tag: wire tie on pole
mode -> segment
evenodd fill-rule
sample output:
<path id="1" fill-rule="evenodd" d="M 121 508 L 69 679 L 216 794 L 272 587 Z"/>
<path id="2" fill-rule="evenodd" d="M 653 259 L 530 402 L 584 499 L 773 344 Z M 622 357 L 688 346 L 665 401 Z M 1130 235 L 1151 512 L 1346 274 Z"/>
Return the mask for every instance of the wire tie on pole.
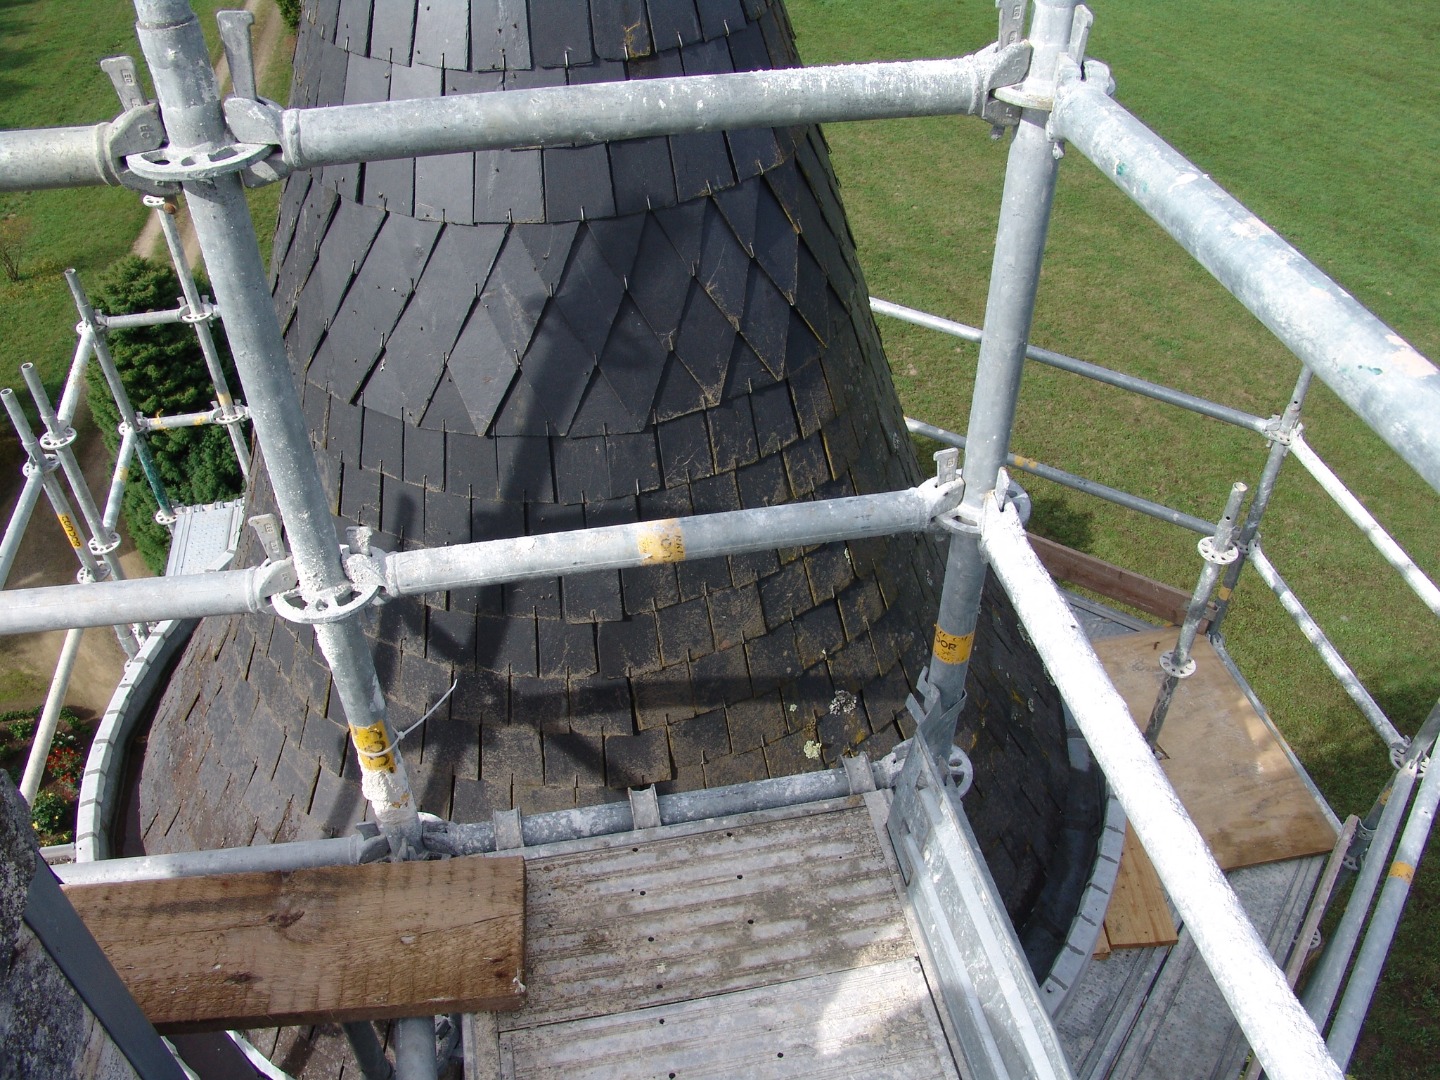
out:
<path id="1" fill-rule="evenodd" d="M 418 721 L 395 736 L 393 740 L 386 746 L 380 750 L 369 751 L 356 747 L 356 751 L 359 756 L 370 759 L 377 759 L 389 755 L 397 749 L 402 740 L 422 726 L 450 697 L 458 686 L 458 678 L 452 682 L 450 687 Z"/>

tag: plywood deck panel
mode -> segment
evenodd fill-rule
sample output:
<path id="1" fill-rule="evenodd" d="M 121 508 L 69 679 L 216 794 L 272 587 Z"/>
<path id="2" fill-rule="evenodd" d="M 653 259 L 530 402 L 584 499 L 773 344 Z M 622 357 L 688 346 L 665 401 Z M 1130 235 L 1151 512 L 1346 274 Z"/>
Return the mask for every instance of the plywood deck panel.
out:
<path id="1" fill-rule="evenodd" d="M 1313 798 L 1278 741 L 1259 716 L 1207 641 L 1198 638 L 1192 653 L 1198 666 L 1194 674 L 1179 683 L 1158 744 L 1164 753 L 1163 768 L 1222 868 L 1229 869 L 1331 851 L 1337 832 Z M 1160 655 L 1174 646 L 1179 631 L 1172 628 L 1096 641 L 1095 651 L 1139 724 L 1147 722 L 1162 678 L 1158 663 Z"/>
<path id="2" fill-rule="evenodd" d="M 500 1036 L 501 1075 L 508 1080 L 608 1080 L 613 1077 L 770 1078 L 878 1077 L 921 1080 L 958 1076 L 918 961 L 903 959 L 746 990 L 591 1019 L 583 1019 L 504 1033 Z"/>
<path id="3" fill-rule="evenodd" d="M 533 859 L 528 863 L 529 929 L 527 948 L 528 1003 L 523 1010 L 499 1018 L 502 1031 L 638 1009 L 913 957 L 915 952 L 899 897 L 867 809 L 857 808 L 623 846 Z"/>
<path id="4" fill-rule="evenodd" d="M 1123 851 L 1105 920 L 1104 931 L 1108 944 L 1107 950 L 1153 946 L 1172 945 L 1177 942 L 1177 932 L 1163 887 L 1153 866 L 1132 830 L 1127 827 Z"/>
<path id="5" fill-rule="evenodd" d="M 526 870 L 522 858 L 512 857 L 390 863 L 67 887 L 65 892 L 150 1020 L 162 1031 L 213 1030 L 517 1008 L 522 1001 Z"/>

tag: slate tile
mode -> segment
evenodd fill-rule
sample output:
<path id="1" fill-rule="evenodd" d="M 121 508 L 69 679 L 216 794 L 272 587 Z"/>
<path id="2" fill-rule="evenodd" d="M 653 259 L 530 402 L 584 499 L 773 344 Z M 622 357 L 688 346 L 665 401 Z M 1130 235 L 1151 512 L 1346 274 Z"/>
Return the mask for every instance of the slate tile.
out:
<path id="1" fill-rule="evenodd" d="M 744 27 L 746 23 L 746 16 L 739 0 L 716 0 L 716 2 L 697 5 L 704 37 L 710 39 L 726 36 Z"/>
<path id="2" fill-rule="evenodd" d="M 469 45 L 470 15 L 463 4 L 419 3 L 416 9 L 414 38 L 414 62 L 440 68 L 465 68 L 469 62 Z"/>
<path id="3" fill-rule="evenodd" d="M 677 199 L 669 139 L 663 136 L 616 141 L 609 146 L 615 211 L 620 214 L 632 214 L 650 209 L 674 205 Z"/>
<path id="4" fill-rule="evenodd" d="M 636 729 L 643 730 L 657 728 L 694 716 L 699 711 L 695 706 L 692 681 L 686 663 L 680 663 L 655 671 L 630 677 Z"/>
<path id="5" fill-rule="evenodd" d="M 580 785 L 592 786 L 603 785 L 605 777 L 605 763 L 602 736 L 588 735 L 567 731 L 547 733 L 543 736 L 544 770 L 544 781 L 546 785 L 574 788 Z"/>
<path id="6" fill-rule="evenodd" d="M 765 636 L 746 643 L 745 648 L 752 685 L 756 694 L 762 694 L 774 689 L 798 675 L 801 669 L 796 648 L 794 631 L 787 623 L 778 627 Z"/>
<path id="7" fill-rule="evenodd" d="M 511 789 L 508 779 L 502 783 L 471 780 L 457 777 L 454 782 L 452 797 L 452 820 L 458 823 L 472 823 L 489 822 L 495 809 L 509 809 Z"/>
<path id="8" fill-rule="evenodd" d="M 765 745 L 783 737 L 787 731 L 784 706 L 778 692 L 772 691 L 764 695 L 733 703 L 725 711 L 726 724 L 729 731 L 731 744 L 735 753 L 743 753 Z"/>
<path id="9" fill-rule="evenodd" d="M 625 617 L 619 571 L 597 571 L 583 574 L 569 575 L 562 579 L 561 588 L 565 621 L 574 624 L 588 624 L 619 621 Z"/>
<path id="10" fill-rule="evenodd" d="M 544 676 L 583 676 L 597 674 L 597 667 L 594 625 L 586 623 L 574 623 L 557 620 L 537 619 L 538 637 L 538 670 Z"/>
<path id="11" fill-rule="evenodd" d="M 543 761 L 539 732 L 519 725 L 495 725 L 482 728 L 480 754 L 480 780 L 487 782 L 506 783 L 511 782 L 543 784 Z"/>
<path id="12" fill-rule="evenodd" d="M 382 483 L 382 498 L 380 520 L 380 531 L 403 541 L 419 542 L 423 536 L 424 489 L 406 484 L 387 476 Z"/>
<path id="13" fill-rule="evenodd" d="M 819 485 L 832 479 L 824 450 L 824 445 L 818 434 L 813 434 L 783 451 L 787 475 L 793 493 L 798 499 L 810 495 Z"/>
<path id="14" fill-rule="evenodd" d="M 644 0 L 590 0 L 593 45 L 597 55 L 610 60 L 624 60 L 648 54 L 653 49 Z"/>
<path id="15" fill-rule="evenodd" d="M 748 698 L 752 691 L 744 649 L 737 645 L 695 658 L 690 665 L 696 703 L 701 709 L 730 704 Z"/>
<path id="16" fill-rule="evenodd" d="M 543 578 L 510 583 L 503 586 L 504 604 L 507 614 L 523 614 L 544 618 L 559 619 L 562 614 L 559 580 L 554 578 Z"/>
<path id="17" fill-rule="evenodd" d="M 495 439 L 500 490 L 504 498 L 529 502 L 553 502 L 555 498 L 549 440 L 535 437 L 513 436 Z"/>
<path id="18" fill-rule="evenodd" d="M 555 440 L 552 448 L 557 497 L 562 503 L 577 503 L 608 498 L 611 491 L 605 439 L 597 437 L 584 438 L 570 437 Z"/>
<path id="19" fill-rule="evenodd" d="M 669 136 L 670 149 L 674 170 L 677 197 L 681 203 L 732 185 L 736 182 L 725 137 L 718 131 Z"/>
<path id="20" fill-rule="evenodd" d="M 676 566 L 676 575 L 681 601 L 688 601 L 729 587 L 731 583 L 730 575 L 726 560 L 722 558 L 691 559 Z"/>
<path id="21" fill-rule="evenodd" d="M 818 757 L 812 759 L 805 751 L 805 747 L 812 742 L 809 732 L 796 731 L 766 745 L 763 750 L 767 768 L 771 777 L 791 776 L 814 771 L 823 764 Z"/>
<path id="22" fill-rule="evenodd" d="M 666 219 L 658 214 L 647 218 L 634 268 L 628 279 L 627 288 L 648 325 L 667 348 L 673 345 L 692 283 L 692 267 L 699 265 L 698 235 L 692 257 L 676 246 L 676 236 L 685 237 L 686 218 L 671 218 L 670 229 L 659 223 Z M 701 219 L 699 215 L 691 214 L 697 226 Z"/>
<path id="23" fill-rule="evenodd" d="M 476 663 L 476 623 L 473 615 L 462 611 L 450 611 L 431 609 L 428 618 L 428 631 L 426 641 L 426 656 L 464 669 Z"/>
<path id="24" fill-rule="evenodd" d="M 697 657 L 713 650 L 713 641 L 710 630 L 708 611 L 703 600 L 697 599 L 660 610 L 656 617 L 659 633 L 661 657 L 666 665 Z"/>
<path id="25" fill-rule="evenodd" d="M 419 218 L 465 225 L 474 224 L 474 192 L 475 154 L 466 152 L 417 158 L 415 162 L 414 187 L 414 215 Z"/>
<path id="26" fill-rule="evenodd" d="M 796 638 L 802 665 L 808 668 L 821 662 L 829 652 L 839 647 L 845 641 L 837 607 L 831 600 L 797 616 L 795 623 Z"/>
<path id="27" fill-rule="evenodd" d="M 540 732 L 564 731 L 569 729 L 567 710 L 567 686 L 565 678 L 547 677 L 535 677 L 512 674 L 510 682 L 510 722 Z"/>
<path id="28" fill-rule="evenodd" d="M 612 484 L 611 493 L 617 496 L 652 491 L 661 486 L 661 474 L 657 442 L 654 434 L 650 432 L 611 435 L 606 438 L 607 456 Z"/>
<path id="29" fill-rule="evenodd" d="M 548 813 L 571 809 L 575 806 L 575 789 L 571 787 L 555 787 L 547 785 L 523 784 L 517 782 L 513 787 L 512 792 L 515 808 L 525 815 Z"/>
<path id="30" fill-rule="evenodd" d="M 693 0 L 647 0 L 650 24 L 657 49 L 668 50 L 698 42 L 702 39 L 701 28 Z"/>
<path id="31" fill-rule="evenodd" d="M 785 471 L 783 458 L 775 455 L 763 458 L 754 464 L 742 467 L 735 473 L 741 505 L 744 509 L 778 505 L 790 501 L 790 487 Z"/>
<path id="32" fill-rule="evenodd" d="M 476 499 L 471 502 L 471 537 L 475 541 L 513 538 L 525 534 L 525 503 L 517 501 L 490 501 L 486 502 Z"/>
<path id="33" fill-rule="evenodd" d="M 673 774 L 666 731 L 659 728 L 634 735 L 614 735 L 604 738 L 604 749 L 607 785 L 613 787 L 641 787 L 669 779 Z"/>
<path id="34" fill-rule="evenodd" d="M 733 511 L 741 508 L 740 498 L 734 472 L 726 472 L 718 475 L 694 481 L 691 486 L 691 498 L 695 514 L 711 514 Z"/>
<path id="35" fill-rule="evenodd" d="M 498 222 L 536 223 L 544 220 L 545 210 L 542 176 L 542 152 L 538 149 L 478 151 L 475 155 L 473 219 L 477 222 Z"/>
<path id="36" fill-rule="evenodd" d="M 471 66 L 477 69 L 529 68 L 532 61 L 529 39 L 529 22 L 525 0 L 471 0 Z"/>
<path id="37" fill-rule="evenodd" d="M 730 739 L 723 710 L 716 710 L 669 725 L 667 730 L 672 761 L 677 767 L 698 766 L 731 753 Z"/>
<path id="38" fill-rule="evenodd" d="M 495 671 L 507 670 L 520 674 L 533 675 L 537 672 L 536 641 L 536 625 L 533 619 L 521 617 L 517 613 L 501 618 L 482 616 L 476 618 L 477 653 L 480 664 Z"/>
<path id="39" fill-rule="evenodd" d="M 450 701 L 451 722 L 464 722 L 475 738 L 481 724 L 502 722 L 508 714 L 509 677 L 503 672 L 482 670 L 458 671 L 459 683 Z"/>
<path id="40" fill-rule="evenodd" d="M 760 580 L 759 591 L 766 623 L 773 629 L 792 620 L 811 607 L 812 597 L 802 562 L 792 561 L 777 573 Z"/>
<path id="41" fill-rule="evenodd" d="M 747 783 L 767 778 L 766 765 L 763 749 L 756 749 L 742 754 L 734 754 L 707 764 L 704 768 L 707 787 L 727 786 L 736 784 Z"/>
<path id="42" fill-rule="evenodd" d="M 640 611 L 621 622 L 604 622 L 597 627 L 597 648 L 600 673 L 608 677 L 618 677 L 630 674 L 657 670 L 661 664 L 655 614 Z"/>
<path id="43" fill-rule="evenodd" d="M 605 143 L 586 146 L 547 148 L 542 151 L 546 220 L 551 221 L 580 221 L 611 216 L 617 211 L 611 179 L 609 155 Z"/>
<path id="44" fill-rule="evenodd" d="M 302 749 L 313 756 L 323 768 L 338 776 L 343 765 L 348 737 L 348 730 L 344 725 L 336 723 L 319 713 L 312 712 L 307 714 L 300 744 Z"/>
<path id="45" fill-rule="evenodd" d="M 677 603 L 680 599 L 674 566 L 670 564 L 628 568 L 621 571 L 622 592 L 625 612 L 631 614 Z"/>
<path id="46" fill-rule="evenodd" d="M 592 735 L 609 734 L 626 734 L 635 730 L 628 679 L 593 676 L 570 679 L 568 683 L 569 711 L 571 729 L 579 733 Z"/>
<path id="47" fill-rule="evenodd" d="M 638 519 L 637 499 L 633 496 L 587 501 L 584 507 L 585 527 L 590 528 L 605 527 L 635 523 Z"/>
<path id="48" fill-rule="evenodd" d="M 403 431 L 403 478 L 407 484 L 421 485 L 437 491 L 445 486 L 444 464 L 445 460 L 445 432 L 406 425 Z"/>
<path id="49" fill-rule="evenodd" d="M 353 823 L 361 819 L 364 813 L 365 801 L 357 782 L 344 779 L 322 768 L 318 774 L 309 809 L 310 816 L 317 820 L 333 836 L 346 832 Z"/>
<path id="50" fill-rule="evenodd" d="M 717 648 L 722 650 L 763 635 L 766 629 L 758 588 L 753 583 L 734 588 L 718 590 L 709 594 L 710 615 Z"/>
<path id="51" fill-rule="evenodd" d="M 676 355 L 702 390 L 701 399 L 707 407 L 718 404 L 727 380 L 736 332 L 710 294 L 700 289 L 693 289 L 674 348 Z"/>
<path id="52" fill-rule="evenodd" d="M 730 73 L 733 69 L 733 63 L 730 51 L 722 35 L 715 35 L 716 39 L 692 46 L 682 50 L 681 57 L 686 75 L 696 75 Z"/>
<path id="53" fill-rule="evenodd" d="M 415 7 L 404 0 L 373 0 L 374 17 L 369 52 L 371 56 L 403 66 L 411 64 L 413 54 Z"/>
<path id="54" fill-rule="evenodd" d="M 774 453 L 796 441 L 800 436 L 793 404 L 787 387 L 782 383 L 757 389 L 750 397 L 749 401 L 754 419 L 759 449 L 762 458 Z"/>
<path id="55" fill-rule="evenodd" d="M 428 720 L 417 735 L 422 736 L 420 748 L 420 764 L 432 767 L 436 774 L 445 778 L 444 793 L 448 802 L 451 777 L 478 779 L 478 757 L 476 733 L 472 726 L 463 720 L 437 714 Z M 407 742 L 407 747 L 416 739 L 413 735 Z"/>
<path id="56" fill-rule="evenodd" d="M 657 425 L 658 442 L 665 485 L 674 487 L 695 479 L 713 475 L 715 468 L 709 446 L 709 442 L 704 415 L 692 414 Z"/>
<path id="57" fill-rule="evenodd" d="M 527 532 L 533 535 L 539 535 L 578 530 L 584 526 L 583 505 L 559 503 L 536 503 L 526 506 Z"/>
<path id="58" fill-rule="evenodd" d="M 752 415 L 747 398 L 741 397 L 725 401 L 708 411 L 706 417 L 710 431 L 710 439 L 717 471 L 727 472 L 758 460 L 758 448 Z"/>

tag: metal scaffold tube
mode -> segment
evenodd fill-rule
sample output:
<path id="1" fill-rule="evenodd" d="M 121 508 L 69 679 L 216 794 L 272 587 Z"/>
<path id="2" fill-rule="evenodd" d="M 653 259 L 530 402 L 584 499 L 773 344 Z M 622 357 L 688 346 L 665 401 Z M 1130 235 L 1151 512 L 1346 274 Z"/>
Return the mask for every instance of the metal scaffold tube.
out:
<path id="1" fill-rule="evenodd" d="M 160 197 L 146 196 L 143 202 L 153 209 L 164 236 L 173 266 L 181 285 L 186 309 L 180 319 L 193 325 L 215 393 L 218 413 L 213 422 L 225 424 L 244 481 L 248 484 L 250 477 L 249 453 L 236 422 L 240 417 L 231 394 L 209 324 L 214 312 L 204 302 L 200 294 L 174 219 L 176 208 L 173 202 Z"/>
<path id="2" fill-rule="evenodd" d="M 1265 554 L 1258 540 L 1250 546 L 1249 561 L 1271 589 L 1345 691 L 1392 752 L 1403 752 L 1410 742 L 1394 726 L 1344 659 Z"/>
<path id="3" fill-rule="evenodd" d="M 954 59 L 812 67 L 558 87 L 493 94 L 474 94 L 282 111 L 278 136 L 285 162 L 293 168 L 474 150 L 598 142 L 647 136 L 855 120 L 979 113 L 990 89 L 1020 80 L 1031 51 L 1022 43 Z"/>
<path id="4" fill-rule="evenodd" d="M 65 277 L 80 318 L 82 345 L 88 338 L 96 363 L 100 368 L 123 422 L 133 425 L 138 424 L 138 417 L 105 342 L 104 329 L 80 282 L 74 268 L 66 270 Z M 158 507 L 156 520 L 168 527 L 174 520 L 173 509 L 143 433 L 139 428 L 135 451 Z"/>
<path id="5" fill-rule="evenodd" d="M 1080 80 L 1073 66 L 1056 90 L 1052 115 L 1055 135 L 1070 142 L 1143 209 L 1309 367 L 1434 489 L 1440 490 L 1440 426 L 1433 421 L 1440 412 L 1440 373 L 1431 363 L 1247 209 L 1097 87 Z"/>
<path id="6" fill-rule="evenodd" d="M 24 472 L 24 483 L 18 500 L 12 512 L 3 537 L 0 541 L 0 588 L 4 588 L 20 547 L 26 529 L 41 495 L 43 487 L 43 473 L 37 470 Z"/>
<path id="7" fill-rule="evenodd" d="M 1008 157 L 963 465 L 966 506 L 978 512 L 1007 458 L 1038 286 L 1058 167 L 1058 147 L 1047 132 L 1048 114 L 1036 108 L 1022 109 Z M 955 722 L 964 703 L 966 680 L 986 571 L 976 534 L 959 530 L 951 537 L 927 677 L 928 686 L 919 736 L 938 758 L 944 761 L 953 742 Z M 1034 50 L 1030 71 L 1020 90 L 1029 97 L 1046 98 L 1052 93 L 1057 62 L 1071 40 L 1076 0 L 1037 0 L 1029 36 Z"/>
<path id="8" fill-rule="evenodd" d="M 1001 511 L 993 497 L 987 500 L 981 521 L 981 545 L 990 565 L 1013 602 L 1022 623 L 1095 756 L 1228 1005 L 1272 1080 L 1342 1079 L 1315 1026 L 1297 1000 L 1146 743 L 1072 613 L 1030 547 L 1016 513 L 1011 507 Z"/>
<path id="9" fill-rule="evenodd" d="M 1290 451 L 1322 488 L 1330 496 L 1397 572 L 1411 589 L 1435 615 L 1440 616 L 1440 590 L 1309 445 L 1298 432 L 1291 443 Z"/>
<path id="10" fill-rule="evenodd" d="M 1006 459 L 1007 466 L 1114 504 L 1197 533 L 1206 534 L 1213 532 L 1214 523 L 1187 513 L 1032 459 L 1010 453 Z M 963 450 L 967 444 L 964 436 L 906 416 L 906 430 Z"/>
<path id="11" fill-rule="evenodd" d="M 618 569 L 925 530 L 958 501 L 954 488 L 929 481 L 917 488 L 879 494 L 489 541 L 389 554 L 375 549 L 348 557 L 357 586 L 383 591 L 386 597 L 414 595 L 467 586 L 504 583 L 583 570 Z M 0 608 L 0 635 L 109 624 L 118 616 L 132 622 L 261 611 L 269 598 L 293 588 L 296 579 L 287 560 L 252 568 L 77 586 L 45 587 L 16 591 L 25 602 Z"/>
<path id="12" fill-rule="evenodd" d="M 60 715 L 74 670 L 84 630 L 72 629 L 66 634 L 42 711 L 32 737 L 32 744 L 20 786 L 20 793 L 25 800 L 32 805 L 42 783 L 47 759 L 58 725 Z"/>
<path id="13" fill-rule="evenodd" d="M 1169 387 L 1030 344 L 1025 353 L 1027 359 L 1240 427 L 1263 434 L 1268 430 L 1269 420 Z M 983 336 L 981 329 L 871 296 L 870 305 L 872 312 L 978 344 Z"/>
<path id="14" fill-rule="evenodd" d="M 1429 756 L 1432 763 L 1436 734 L 1440 726 L 1440 703 L 1436 704 L 1417 734 L 1400 765 L 1362 826 L 1362 831 L 1369 830 L 1368 846 L 1364 854 L 1345 909 L 1309 979 L 1302 999 L 1309 1013 L 1319 1027 L 1325 1026 L 1367 918 L 1372 900 L 1389 861 L 1389 853 L 1406 815 L 1406 810 L 1418 779 L 1422 759 Z"/>
<path id="15" fill-rule="evenodd" d="M 1221 640 L 1221 629 L 1251 546 L 1258 535 L 1260 526 L 1271 499 L 1293 437 L 1298 429 L 1300 415 L 1313 378 L 1312 370 L 1303 366 L 1286 407 L 1281 415 L 1268 425 L 1266 433 L 1270 440 L 1270 447 L 1244 522 L 1237 538 L 1239 557 L 1227 567 L 1216 595 L 1214 616 L 1209 627 L 1209 636 L 1216 641 Z"/>
<path id="16" fill-rule="evenodd" d="M 1388 865 L 1386 878 L 1329 1034 L 1327 1043 L 1333 1056 L 1342 1069 L 1348 1065 L 1380 977 L 1411 887 L 1416 867 L 1422 857 L 1432 829 L 1437 805 L 1440 801 L 1440 772 L 1433 757 L 1427 758 L 1424 778 L 1392 861 Z"/>
<path id="17" fill-rule="evenodd" d="M 195 234 L 211 272 L 211 282 L 221 309 L 227 313 L 227 333 L 290 545 L 300 588 L 307 602 L 339 594 L 350 588 L 341 563 L 332 515 L 310 444 L 307 426 L 294 392 L 294 384 L 239 175 L 230 172 L 182 183 Z M 419 848 L 420 822 L 405 763 L 394 741 L 369 645 L 356 619 L 315 626 L 316 641 L 327 660 L 362 766 L 362 789 L 394 851 L 401 855 Z M 185 0 L 136 0 L 137 31 L 164 118 L 173 156 L 225 144 L 228 139 L 217 86 L 200 26 Z"/>
<path id="18" fill-rule="evenodd" d="M 1196 665 L 1190 654 L 1215 586 L 1224 568 L 1238 558 L 1238 550 L 1231 542 L 1247 486 L 1236 482 L 1232 487 L 1225 509 L 1212 536 L 1202 539 L 1197 547 L 1205 563 L 1189 604 L 1174 648 L 1160 656 L 1159 664 L 1164 676 L 1145 731 L 1145 740 L 1152 748 L 1156 746 L 1178 683 L 1195 672 Z"/>

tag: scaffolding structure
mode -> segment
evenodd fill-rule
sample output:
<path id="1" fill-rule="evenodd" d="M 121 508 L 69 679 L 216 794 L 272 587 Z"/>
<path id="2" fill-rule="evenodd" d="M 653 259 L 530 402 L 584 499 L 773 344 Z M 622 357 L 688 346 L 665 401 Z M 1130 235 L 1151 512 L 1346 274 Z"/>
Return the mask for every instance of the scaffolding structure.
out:
<path id="1" fill-rule="evenodd" d="M 126 110 L 115 121 L 90 127 L 0 133 L 0 191 L 119 182 L 145 192 L 158 213 L 186 295 L 174 312 L 103 318 L 70 274 L 82 335 L 64 397 L 52 408 L 32 370 L 25 374 L 46 432 L 35 438 L 10 390 L 3 395 L 29 456 L 25 486 L 0 548 L 0 585 L 12 564 L 27 517 L 45 493 L 75 546 L 84 584 L 16 591 L 0 611 L 0 633 L 70 630 L 45 715 L 52 731 L 81 626 L 113 626 L 132 658 L 156 639 L 150 629 L 180 618 L 259 611 L 311 626 L 332 670 L 380 836 L 74 867 L 73 878 L 283 867 L 492 850 L 502 845 L 502 822 L 469 832 L 421 818 L 358 616 L 370 606 L 436 590 L 913 531 L 943 530 L 950 548 L 930 664 L 912 705 L 919 726 L 913 746 L 879 779 L 895 793 L 889 828 L 922 924 L 945 928 L 932 942 L 961 1056 L 976 1076 L 1070 1075 L 1053 1027 L 969 836 L 948 766 L 986 570 L 1001 582 L 1267 1076 L 1340 1077 L 1353 1047 L 1409 882 L 1390 876 L 1327 1042 L 1322 1034 L 1391 847 L 1404 826 L 1396 859 L 1413 866 L 1428 832 L 1440 786 L 1428 762 L 1440 712 L 1410 741 L 1394 727 L 1267 558 L 1257 534 L 1285 457 L 1296 457 L 1438 616 L 1440 593 L 1303 440 L 1299 416 L 1312 375 L 1321 378 L 1431 486 L 1440 490 L 1440 372 L 1248 211 L 1112 100 L 1109 69 L 1084 55 L 1091 14 L 1073 0 L 1036 0 L 1027 34 L 1024 3 L 1002 3 L 997 43 L 958 59 L 687 77 L 309 109 L 282 108 L 258 97 L 250 77 L 222 102 L 198 23 L 185 0 L 136 0 L 138 32 L 158 101 L 138 95 L 133 66 L 111 62 Z M 826 121 L 964 114 L 1013 129 L 983 330 L 876 300 L 873 310 L 980 344 L 978 373 L 964 437 L 912 420 L 909 428 L 965 450 L 937 455 L 938 475 L 913 490 L 398 553 L 378 551 L 363 528 L 337 543 L 242 190 L 312 166 L 407 156 Z M 1216 642 L 1242 564 L 1254 565 L 1371 723 L 1397 765 L 1346 920 L 1302 1005 L 1259 937 L 1009 507 L 1007 467 L 1039 475 L 1200 534 L 1205 564 L 1175 650 L 1164 661 L 1169 691 L 1194 668 L 1186 653 L 1205 617 Z M 1266 419 L 1028 344 L 1062 143 L 1092 161 L 1300 357 L 1303 372 L 1284 414 Z M 1265 435 L 1271 447 L 1243 520 L 1239 484 L 1217 524 L 1010 454 L 1010 437 L 1026 358 Z M 267 559 L 256 567 L 126 582 L 114 557 L 120 491 L 132 456 L 147 471 L 163 513 L 171 511 L 145 446 L 149 432 L 187 424 L 225 424 L 243 465 L 247 419 L 267 465 L 282 520 L 257 522 Z M 215 386 L 214 411 L 134 422 L 126 431 L 105 507 L 91 499 L 70 448 L 81 370 L 94 359 L 127 421 L 135 415 L 103 342 L 105 329 L 151 322 L 192 323 Z M 595 808 L 592 833 L 713 813 L 823 799 L 859 783 L 848 768 L 671 802 Z M 397 1057 L 403 1078 L 435 1075 L 429 1017 L 400 1024 Z M 216 297 L 199 296 L 168 210 L 183 192 Z M 250 72 L 248 20 L 229 16 L 220 29 L 232 72 Z M 221 316 L 245 393 L 240 405 L 225 385 L 209 324 Z M 567 825 L 507 818 L 520 840 Z M 81 534 L 56 468 L 68 477 L 89 536 Z M 1163 723 L 1168 696 L 1162 691 L 1151 725 Z"/>

